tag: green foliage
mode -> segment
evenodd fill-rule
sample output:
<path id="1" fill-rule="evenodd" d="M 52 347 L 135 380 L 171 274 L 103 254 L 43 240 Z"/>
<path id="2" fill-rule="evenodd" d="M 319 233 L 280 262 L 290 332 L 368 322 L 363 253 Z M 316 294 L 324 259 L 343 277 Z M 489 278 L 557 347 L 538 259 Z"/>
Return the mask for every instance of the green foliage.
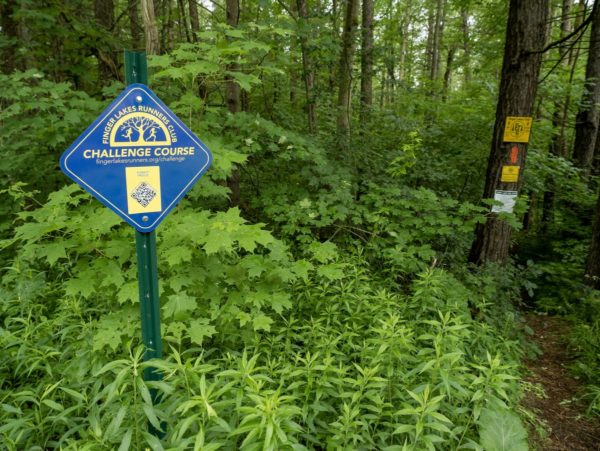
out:
<path id="1" fill-rule="evenodd" d="M 14 205 L 16 191 L 24 180 L 36 187 L 38 194 L 43 198 L 64 183 L 61 175 L 56 171 L 57 157 L 93 119 L 101 105 L 99 101 L 80 91 L 76 91 L 67 83 L 56 83 L 49 80 L 40 71 L 31 69 L 25 72 L 16 72 L 11 75 L 0 74 L 0 144 L 3 149 L 3 170 L 0 176 L 0 215 L 5 218 L 0 227 L 0 231 L 8 226 L 4 221 L 21 208 L 36 203 L 34 197 L 19 195 L 20 205 Z"/>
<path id="2" fill-rule="evenodd" d="M 485 409 L 482 413 L 479 421 L 480 427 L 480 434 L 481 444 L 485 450 L 494 451 L 507 451 L 511 450 L 520 451 L 527 451 L 529 448 L 527 442 L 527 433 L 521 422 L 520 418 L 515 414 L 506 410 L 495 410 Z"/>
<path id="3" fill-rule="evenodd" d="M 20 251 L 14 266 L 3 274 L 0 343 L 7 352 L 1 363 L 2 440 L 12 449 L 34 446 L 69 449 L 101 447 L 159 447 L 157 439 L 146 432 L 146 423 L 166 428 L 162 448 L 307 449 L 326 444 L 332 448 L 397 449 L 407 443 L 417 448 L 453 448 L 475 445 L 481 409 L 510 404 L 517 392 L 515 359 L 519 354 L 518 336 L 506 332 L 514 329 L 514 319 L 506 305 L 488 316 L 506 328 L 501 332 L 490 324 L 484 311 L 481 320 L 472 320 L 468 300 L 479 299 L 483 311 L 491 296 L 498 302 L 502 288 L 495 276 L 470 275 L 464 281 L 439 268 L 420 273 L 402 293 L 359 254 L 345 254 L 333 243 L 312 242 L 304 259 L 290 261 L 284 246 L 260 227 L 246 224 L 235 209 L 215 214 L 183 208 L 166 221 L 159 236 L 163 308 L 164 338 L 170 344 L 165 361 L 141 362 L 135 301 L 123 294 L 124 287 L 132 285 L 131 235 L 117 220 L 91 221 L 102 210 L 74 187 L 55 192 L 44 207 L 21 216 L 28 221 L 15 228 Z M 141 375 L 149 364 L 164 374 L 161 382 L 143 382 Z M 61 243 L 65 250 L 57 259 L 50 244 Z M 162 401 L 152 406 L 151 391 L 157 390 Z M 111 262 L 121 271 L 110 272 Z M 219 236 L 207 238 L 214 229 Z M 95 289 L 87 290 L 84 280 Z"/>
<path id="4" fill-rule="evenodd" d="M 57 157 L 123 86 L 117 79 L 121 62 L 115 50 L 133 43 L 137 3 L 116 2 L 114 25 L 108 31 L 90 2 L 47 2 L 41 6 L 25 0 L 12 3 L 19 36 L 11 37 L 2 24 L 0 51 L 13 54 L 17 71 L 0 76 L 0 140 L 4 155 L 0 180 L 0 347 L 0 441 L 5 449 L 246 449 L 385 449 L 521 449 L 524 439 L 520 422 L 511 411 L 519 397 L 519 361 L 525 351 L 521 320 L 514 306 L 525 292 L 537 295 L 538 308 L 552 312 L 582 311 L 597 319 L 596 297 L 577 283 L 589 234 L 589 218 L 595 195 L 565 158 L 547 156 L 551 104 L 567 95 L 578 96 L 582 86 L 566 89 L 565 75 L 550 77 L 540 104 L 536 132 L 524 175 L 529 202 L 507 220 L 517 230 L 526 206 L 535 218 L 543 191 L 556 189 L 556 219 L 537 243 L 554 253 L 551 262 L 528 263 L 529 230 L 521 231 L 521 265 L 467 267 L 464 263 L 475 225 L 486 220 L 490 206 L 479 206 L 493 121 L 502 48 L 507 2 L 448 1 L 443 51 L 457 49 L 448 87 L 429 79 L 424 55 L 428 2 L 376 2 L 374 104 L 365 117 L 355 89 L 347 151 L 341 151 L 335 127 L 342 7 L 308 2 L 308 21 L 282 3 L 242 2 L 239 27 L 226 26 L 224 8 L 200 8 L 201 31 L 192 33 L 187 2 L 155 1 L 162 54 L 149 57 L 152 88 L 214 152 L 214 165 L 157 231 L 164 360 L 144 362 L 140 340 L 137 274 L 132 231 L 113 214 L 66 180 L 57 170 Z M 576 328 L 573 345 L 581 355 L 579 374 L 590 376 L 598 371 L 597 322 Z M 227 83 L 235 83 L 241 89 L 240 112 L 232 115 L 227 107 Z M 241 203 L 234 207 L 228 203 L 233 172 L 240 176 Z M 313 99 L 305 97 L 306 59 L 309 55 L 315 75 Z M 317 105 L 317 132 L 306 134 L 306 103 Z M 144 382 L 144 370 L 159 371 L 162 381 Z M 588 390 L 592 406 L 598 406 L 597 385 Z M 149 433 L 149 425 L 165 433 L 160 439 Z M 458 19 L 465 10 L 468 15 L 465 31 Z"/>

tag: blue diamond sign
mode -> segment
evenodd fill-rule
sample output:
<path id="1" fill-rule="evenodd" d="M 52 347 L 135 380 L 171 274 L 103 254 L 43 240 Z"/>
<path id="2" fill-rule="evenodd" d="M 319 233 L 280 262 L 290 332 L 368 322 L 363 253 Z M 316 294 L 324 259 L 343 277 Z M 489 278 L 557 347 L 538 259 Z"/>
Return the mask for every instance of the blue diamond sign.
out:
<path id="1" fill-rule="evenodd" d="M 118 97 L 61 156 L 60 163 L 62 171 L 87 191 L 140 232 L 149 232 L 155 229 L 209 167 L 212 161 L 212 153 L 146 85 L 132 83 Z"/>

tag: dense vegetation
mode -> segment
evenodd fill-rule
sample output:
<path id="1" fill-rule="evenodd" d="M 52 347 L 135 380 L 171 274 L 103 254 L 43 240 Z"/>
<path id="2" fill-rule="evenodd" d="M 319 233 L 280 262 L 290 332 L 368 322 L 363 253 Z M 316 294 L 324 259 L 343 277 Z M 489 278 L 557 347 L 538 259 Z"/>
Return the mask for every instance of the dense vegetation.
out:
<path id="1" fill-rule="evenodd" d="M 491 199 L 481 201 L 498 94 L 509 5 L 501 0 L 424 0 L 368 1 L 346 1 L 262 1 L 84 0 L 54 1 L 0 0 L 0 49 L 5 64 L 0 75 L 0 141 L 2 148 L 0 183 L 0 449 L 364 449 L 528 449 L 522 417 L 535 425 L 535 416 L 519 407 L 523 356 L 534 353 L 521 317 L 522 308 L 577 317 L 571 345 L 579 357 L 575 370 L 586 382 L 590 414 L 600 414 L 600 296 L 584 276 L 597 194 L 595 172 L 573 160 L 574 127 L 585 85 L 592 4 L 551 1 L 548 42 L 559 40 L 581 24 L 580 32 L 544 54 L 524 179 L 515 211 L 498 215 L 514 230 L 509 261 L 467 264 L 476 226 L 490 218 Z M 215 164 L 157 230 L 165 359 L 144 362 L 141 342 L 133 229 L 59 172 L 58 157 L 124 87 L 122 49 L 144 47 L 148 48 L 151 87 L 212 150 Z M 149 366 L 162 373 L 162 381 L 144 382 L 142 374 Z M 344 101 L 344 86 L 354 87 Z"/>

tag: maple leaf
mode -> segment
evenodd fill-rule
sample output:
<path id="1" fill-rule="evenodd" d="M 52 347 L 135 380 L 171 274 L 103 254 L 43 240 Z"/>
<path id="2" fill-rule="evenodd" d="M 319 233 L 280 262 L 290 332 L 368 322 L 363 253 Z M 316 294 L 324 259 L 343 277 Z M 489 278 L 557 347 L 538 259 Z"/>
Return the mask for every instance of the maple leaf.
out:
<path id="1" fill-rule="evenodd" d="M 166 317 L 172 317 L 176 319 L 181 318 L 181 315 L 187 312 L 194 310 L 197 306 L 196 299 L 184 293 L 178 293 L 168 297 L 168 301 L 162 308 L 164 313 Z"/>
<path id="2" fill-rule="evenodd" d="M 253 317 L 252 321 L 254 330 L 256 331 L 261 330 L 270 331 L 270 327 L 273 321 L 273 320 L 264 314 L 262 313 L 261 313 L 256 316 Z"/>
<path id="3" fill-rule="evenodd" d="M 187 328 L 191 341 L 201 346 L 205 337 L 211 338 L 216 332 L 215 326 L 209 324 L 209 320 L 205 318 L 199 318 L 191 321 L 189 327 Z"/>

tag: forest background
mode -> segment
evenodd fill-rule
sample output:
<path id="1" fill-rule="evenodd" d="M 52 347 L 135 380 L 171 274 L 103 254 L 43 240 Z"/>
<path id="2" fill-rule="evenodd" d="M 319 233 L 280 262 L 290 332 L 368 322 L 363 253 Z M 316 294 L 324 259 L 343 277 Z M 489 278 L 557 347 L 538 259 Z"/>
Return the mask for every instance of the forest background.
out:
<path id="1" fill-rule="evenodd" d="M 534 414 L 518 404 L 524 390 L 536 390 L 522 381 L 522 358 L 536 354 L 520 312 L 525 308 L 574 318 L 570 349 L 579 357 L 573 370 L 588 386 L 583 394 L 592 415 L 600 413 L 600 299 L 598 293 L 600 231 L 592 232 L 596 201 L 600 82 L 600 8 L 590 2 L 569 0 L 362 0 L 202 0 L 0 0 L 0 141 L 2 148 L 0 183 L 0 447 L 8 449 L 368 449 L 528 449 L 525 427 L 543 429 Z M 151 89 L 214 151 L 214 165 L 157 231 L 165 360 L 144 362 L 141 344 L 133 229 L 63 176 L 58 167 L 58 157 L 124 87 L 122 50 L 128 48 L 148 51 Z M 519 55 L 542 57 L 530 88 L 531 110 L 511 113 L 535 118 L 530 143 L 521 149 L 519 196 L 514 213 L 491 213 L 492 199 L 481 199 L 490 179 L 490 144 L 504 118 L 494 115 L 501 93 L 504 46 L 519 40 L 510 23 L 523 23 L 525 3 L 534 9 L 546 37 L 533 49 L 521 49 Z M 475 232 L 492 223 L 501 225 L 494 252 L 474 251 Z M 145 382 L 141 373 L 150 366 L 161 372 L 162 381 Z M 151 391 L 160 393 L 160 403 L 152 403 Z M 151 435 L 147 425 L 165 432 Z"/>

